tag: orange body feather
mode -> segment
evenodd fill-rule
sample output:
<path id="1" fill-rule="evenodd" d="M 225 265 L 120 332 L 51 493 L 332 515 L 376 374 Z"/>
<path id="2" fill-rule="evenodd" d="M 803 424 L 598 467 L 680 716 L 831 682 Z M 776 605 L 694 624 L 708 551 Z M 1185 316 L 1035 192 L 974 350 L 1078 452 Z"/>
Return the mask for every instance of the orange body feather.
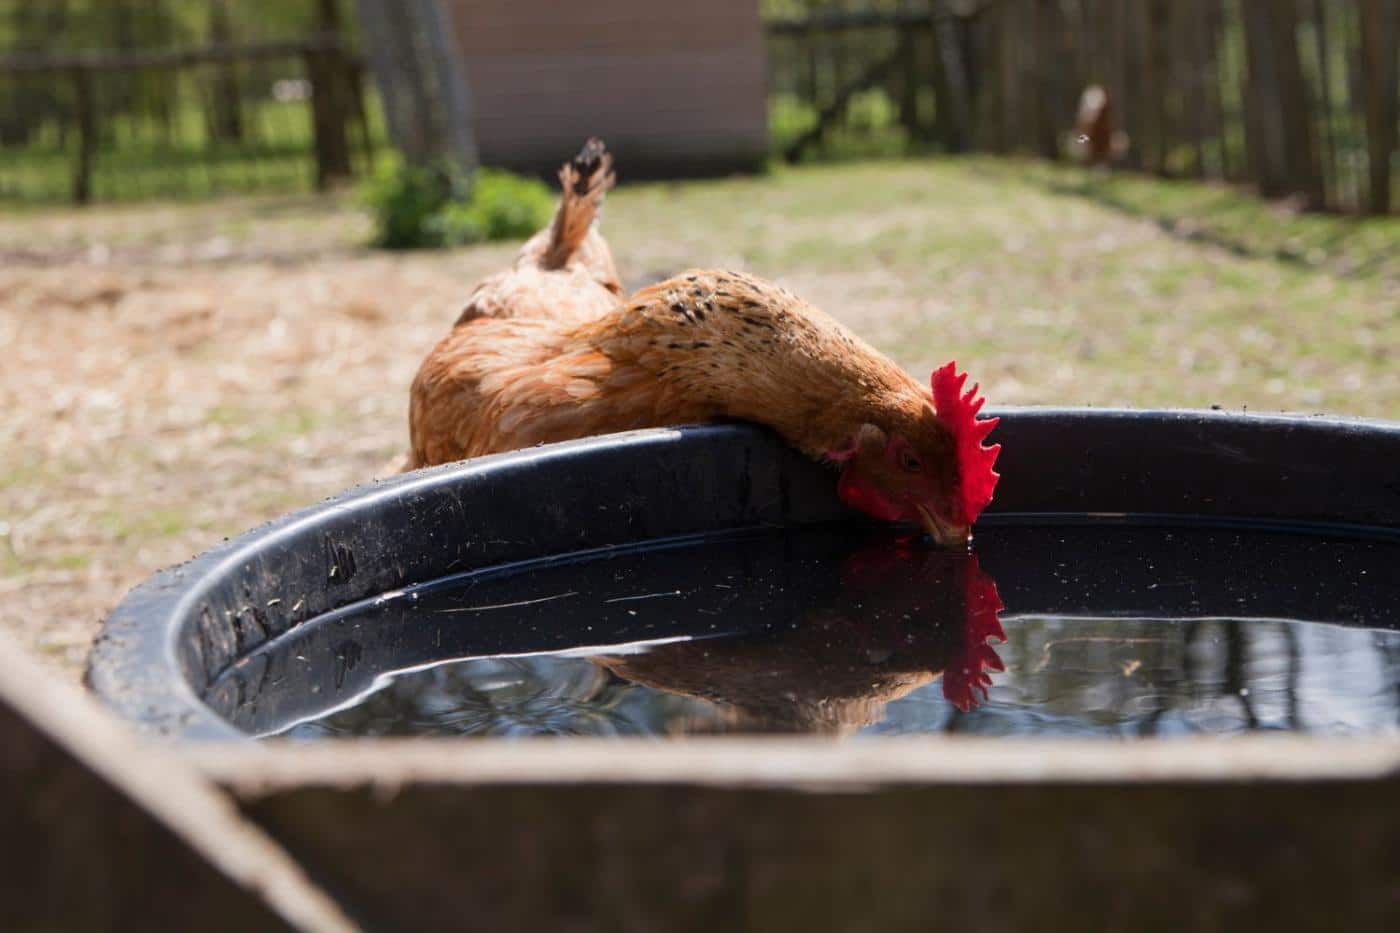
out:
<path id="1" fill-rule="evenodd" d="M 938 431 L 926 388 L 832 319 L 778 287 L 739 273 L 698 270 L 648 288 L 608 313 L 579 322 L 544 318 L 473 319 L 459 325 L 430 352 L 413 384 L 410 415 L 413 467 L 601 433 L 733 418 L 769 424 L 809 455 L 819 456 L 841 444 L 855 425 L 872 421 L 887 432 Z"/>

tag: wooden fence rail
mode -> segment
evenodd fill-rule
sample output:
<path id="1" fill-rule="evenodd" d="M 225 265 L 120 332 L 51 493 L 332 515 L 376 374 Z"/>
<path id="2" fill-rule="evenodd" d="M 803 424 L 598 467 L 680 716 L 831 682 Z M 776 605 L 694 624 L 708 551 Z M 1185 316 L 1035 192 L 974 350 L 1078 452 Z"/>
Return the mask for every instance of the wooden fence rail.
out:
<path id="1" fill-rule="evenodd" d="M 202 64 L 231 63 L 284 58 L 320 52 L 347 54 L 340 37 L 334 34 L 319 34 L 300 39 L 184 48 L 128 50 L 88 50 L 64 53 L 23 53 L 0 55 L 0 74 L 35 74 L 68 72 L 79 69 L 96 72 L 107 71 L 126 71 L 149 68 L 176 68 Z"/>
<path id="2" fill-rule="evenodd" d="M 240 110 L 247 104 L 234 70 L 259 64 L 298 74 L 305 83 L 304 103 L 310 132 L 294 130 L 286 135 L 307 139 L 306 152 L 314 169 L 314 183 L 319 189 L 350 176 L 354 169 L 354 131 L 358 129 L 360 149 L 368 156 L 372 147 L 365 97 L 364 64 L 337 34 L 326 32 L 291 40 L 209 45 L 184 48 L 123 50 L 90 50 L 62 53 L 25 53 L 0 55 L 0 81 L 11 82 L 11 101 L 25 102 L 24 88 L 43 88 L 52 99 L 67 102 L 62 113 L 40 113 L 30 121 L 28 133 L 45 121 L 56 124 L 60 140 L 77 139 L 59 144 L 55 158 L 71 160 L 69 192 L 73 202 L 83 204 L 94 199 L 94 174 L 101 165 L 116 124 L 131 123 L 131 115 L 109 106 L 114 95 L 146 107 L 149 116 L 170 124 L 169 100 L 151 101 L 141 93 L 141 81 L 154 79 L 176 85 L 182 77 L 199 79 L 217 69 L 212 96 L 205 92 L 198 105 L 211 113 L 211 137 L 241 137 Z M 249 172 L 256 172 L 257 147 L 249 145 Z M 0 148 L 0 190 L 5 187 L 3 152 Z M 231 110 L 233 119 L 218 118 Z M 206 149 L 218 139 L 202 144 Z"/>

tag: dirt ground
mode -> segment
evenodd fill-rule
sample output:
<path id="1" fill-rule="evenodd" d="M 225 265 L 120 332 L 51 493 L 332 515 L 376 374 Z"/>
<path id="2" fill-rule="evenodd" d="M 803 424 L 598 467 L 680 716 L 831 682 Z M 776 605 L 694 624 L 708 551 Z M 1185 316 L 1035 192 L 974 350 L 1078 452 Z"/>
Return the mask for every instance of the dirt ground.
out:
<path id="1" fill-rule="evenodd" d="M 259 522 L 378 475 L 406 443 L 406 391 L 423 353 L 445 332 L 474 281 L 510 260 L 513 244 L 438 253 L 383 254 L 363 249 L 369 224 L 349 199 L 249 200 L 198 205 L 11 213 L 0 224 L 0 628 L 75 678 L 103 615 L 141 578 Z M 692 265 L 730 265 L 781 281 L 840 318 L 918 373 L 954 357 L 980 380 L 993 404 L 1210 405 L 1400 417 L 1400 282 L 1386 275 L 1360 277 L 1257 258 L 1175 237 L 1155 223 L 968 163 L 903 162 L 800 170 L 758 179 L 622 188 L 610 199 L 603 222 L 628 285 L 636 287 Z"/>

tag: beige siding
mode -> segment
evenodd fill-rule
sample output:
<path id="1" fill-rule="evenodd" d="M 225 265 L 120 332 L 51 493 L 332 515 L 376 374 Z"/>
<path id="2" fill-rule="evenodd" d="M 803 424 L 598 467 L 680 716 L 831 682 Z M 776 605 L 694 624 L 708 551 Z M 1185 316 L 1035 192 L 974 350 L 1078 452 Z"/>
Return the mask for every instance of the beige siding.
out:
<path id="1" fill-rule="evenodd" d="M 453 17 L 466 62 L 479 146 L 484 162 L 534 170 L 559 164 L 589 135 L 602 135 L 617 157 L 621 176 L 629 177 L 731 168 L 757 163 L 766 151 L 766 52 L 756 0 L 705 0 L 687 5 L 655 0 L 596 0 L 584 3 L 562 3 L 555 0 L 451 0 Z"/>

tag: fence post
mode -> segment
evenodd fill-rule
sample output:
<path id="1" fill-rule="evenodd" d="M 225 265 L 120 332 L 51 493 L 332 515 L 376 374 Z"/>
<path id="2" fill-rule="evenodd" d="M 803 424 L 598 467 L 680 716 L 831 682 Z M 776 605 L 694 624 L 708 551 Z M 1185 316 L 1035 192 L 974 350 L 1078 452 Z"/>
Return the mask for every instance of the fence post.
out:
<path id="1" fill-rule="evenodd" d="M 365 65 L 360 60 L 347 60 L 347 79 L 349 83 L 349 95 L 359 133 L 359 143 L 367 172 L 372 172 L 374 167 L 375 147 L 369 120 L 369 113 L 365 97 Z"/>
<path id="2" fill-rule="evenodd" d="M 943 132 L 945 146 L 950 153 L 962 153 L 973 147 L 970 137 L 972 105 L 968 78 L 969 74 L 963 53 L 961 30 L 954 13 L 945 2 L 932 7 L 931 15 L 936 55 L 937 93 L 941 91 L 936 102 L 937 118 Z"/>
<path id="3" fill-rule="evenodd" d="M 73 179 L 73 198 L 75 203 L 85 205 L 91 201 L 91 178 L 97 143 L 96 111 L 93 96 L 93 76 L 90 69 L 76 66 L 71 73 L 74 84 L 76 117 L 79 134 L 78 156 Z"/>
<path id="4" fill-rule="evenodd" d="M 1168 172 L 1168 156 L 1172 140 L 1167 96 L 1170 92 L 1170 9 L 1160 0 L 1149 0 L 1138 7 L 1138 19 L 1135 34 L 1138 44 L 1145 92 L 1140 107 L 1144 112 L 1143 131 L 1141 138 L 1145 168 L 1158 176 L 1166 176 Z"/>
<path id="5" fill-rule="evenodd" d="M 1313 118 L 1316 108 L 1310 99 L 1303 71 L 1298 42 L 1298 0 L 1271 3 L 1269 20 L 1274 32 L 1273 50 L 1276 62 L 1275 73 L 1278 84 L 1279 108 L 1285 143 L 1286 163 L 1290 193 L 1302 197 L 1307 207 L 1313 210 L 1321 207 L 1324 200 L 1321 166 L 1318 159 Z"/>
<path id="6" fill-rule="evenodd" d="M 346 128 L 349 116 L 347 90 L 348 65 L 338 41 L 328 47 L 318 46 L 304 52 L 305 69 L 311 86 L 311 96 L 317 188 L 323 190 L 334 180 L 349 177 L 352 173 L 349 142 Z"/>
<path id="7" fill-rule="evenodd" d="M 916 34 L 913 28 L 907 27 L 898 31 L 898 43 L 901 62 L 901 73 L 898 80 L 899 120 L 905 129 L 911 141 L 921 137 L 918 107 L 919 88 L 921 83 L 916 41 Z"/>
<path id="8" fill-rule="evenodd" d="M 1391 198 L 1390 158 L 1397 145 L 1397 58 L 1400 50 L 1400 3 L 1395 0 L 1361 0 L 1361 49 L 1365 122 L 1369 177 L 1367 207 L 1369 213 L 1379 215 L 1389 213 Z"/>
<path id="9" fill-rule="evenodd" d="M 1058 0 L 1040 0 L 1030 9 L 1030 22 L 1035 30 L 1031 40 L 1032 70 L 1038 90 L 1028 96 L 1035 119 L 1036 147 L 1042 157 L 1052 161 L 1060 158 L 1060 135 L 1072 112 L 1066 104 L 1067 96 L 1061 89 L 1065 73 L 1072 61 L 1065 40 L 1064 10 Z"/>
<path id="10" fill-rule="evenodd" d="M 219 141 L 237 142 L 243 139 L 242 103 L 237 72 L 233 60 L 222 62 L 216 66 L 213 84 L 209 125 L 212 136 Z M 229 18 L 228 0 L 215 0 L 210 9 L 209 29 L 211 41 L 216 47 L 225 48 L 233 42 L 232 25 Z"/>

